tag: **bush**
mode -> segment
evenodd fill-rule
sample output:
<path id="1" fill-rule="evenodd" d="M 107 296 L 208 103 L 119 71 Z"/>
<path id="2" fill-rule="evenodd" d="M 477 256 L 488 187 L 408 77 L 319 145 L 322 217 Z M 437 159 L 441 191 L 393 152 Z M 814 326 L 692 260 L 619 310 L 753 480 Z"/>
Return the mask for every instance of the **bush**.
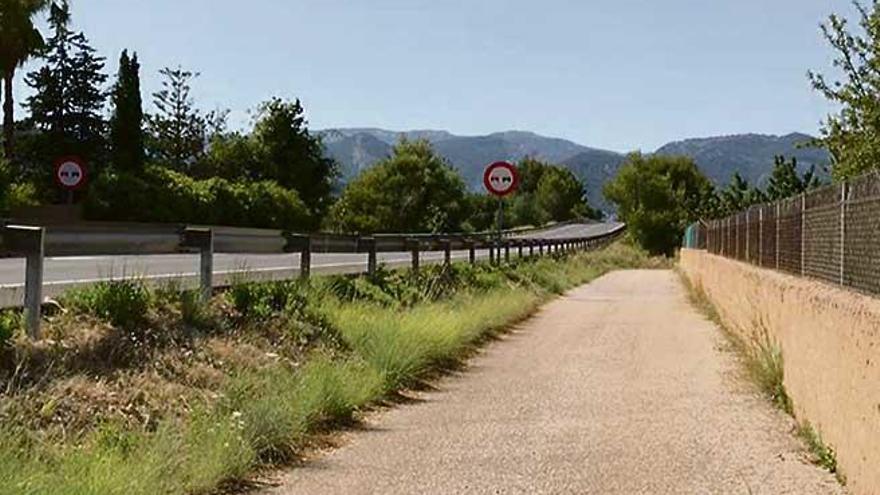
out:
<path id="1" fill-rule="evenodd" d="M 37 191 L 33 184 L 27 183 L 16 182 L 11 168 L 6 161 L 0 159 L 0 214 L 5 214 L 10 212 L 14 208 L 25 206 L 33 206 L 39 203 Z"/>
<path id="2" fill-rule="evenodd" d="M 22 326 L 22 317 L 21 313 L 10 311 L 2 311 L 0 314 L 0 347 L 5 346 L 14 336 Z"/>
<path id="3" fill-rule="evenodd" d="M 71 292 L 65 300 L 73 309 L 100 317 L 119 328 L 138 328 L 145 322 L 149 310 L 151 306 L 152 294 L 141 280 L 119 280 L 117 281 L 101 282 L 91 286 Z"/>
<path id="4" fill-rule="evenodd" d="M 166 168 L 154 166 L 147 168 L 141 176 L 128 173 L 108 172 L 99 177 L 93 186 L 86 205 L 86 217 L 95 220 L 173 223 L 191 223 L 294 230 L 305 229 L 309 224 L 309 212 L 297 193 L 284 188 L 272 181 L 248 182 L 233 182 L 218 178 L 198 180 Z"/>

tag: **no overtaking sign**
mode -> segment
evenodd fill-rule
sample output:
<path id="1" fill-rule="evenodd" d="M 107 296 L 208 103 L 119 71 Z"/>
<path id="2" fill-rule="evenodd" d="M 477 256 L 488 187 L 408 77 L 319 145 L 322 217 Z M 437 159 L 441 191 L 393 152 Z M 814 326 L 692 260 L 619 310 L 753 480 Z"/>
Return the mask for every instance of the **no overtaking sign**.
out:
<path id="1" fill-rule="evenodd" d="M 503 161 L 494 163 L 487 168 L 484 175 L 484 184 L 489 193 L 499 197 L 503 197 L 515 192 L 518 186 L 519 178 L 517 170 L 512 164 Z"/>
<path id="2" fill-rule="evenodd" d="M 77 157 L 66 157 L 56 161 L 55 168 L 55 179 L 58 185 L 67 190 L 76 190 L 81 188 L 85 185 L 87 177 L 87 170 L 83 161 Z"/>

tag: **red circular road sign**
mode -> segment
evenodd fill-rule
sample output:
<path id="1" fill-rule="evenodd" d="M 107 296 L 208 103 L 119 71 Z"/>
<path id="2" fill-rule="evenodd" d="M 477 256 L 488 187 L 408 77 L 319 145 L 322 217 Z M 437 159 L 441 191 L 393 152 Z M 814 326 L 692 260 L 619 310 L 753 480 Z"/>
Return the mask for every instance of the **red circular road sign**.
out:
<path id="1" fill-rule="evenodd" d="M 496 196 L 503 197 L 513 193 L 517 188 L 519 184 L 519 175 L 515 166 L 510 163 L 502 161 L 494 163 L 487 168 L 484 175 L 484 184 L 488 192 Z"/>
<path id="2" fill-rule="evenodd" d="M 83 160 L 77 157 L 65 157 L 56 161 L 55 166 L 55 179 L 57 184 L 63 188 L 70 190 L 76 190 L 81 188 L 85 185 L 88 175 L 87 169 Z"/>

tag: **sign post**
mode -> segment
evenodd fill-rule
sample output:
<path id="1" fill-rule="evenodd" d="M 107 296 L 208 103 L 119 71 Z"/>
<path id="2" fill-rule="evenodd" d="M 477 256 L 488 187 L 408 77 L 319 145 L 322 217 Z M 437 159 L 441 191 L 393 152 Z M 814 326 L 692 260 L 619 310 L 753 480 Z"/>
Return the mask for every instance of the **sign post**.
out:
<path id="1" fill-rule="evenodd" d="M 500 240 L 504 225 L 504 198 L 509 195 L 515 192 L 519 184 L 519 175 L 515 166 L 508 162 L 500 161 L 492 164 L 486 168 L 484 175 L 484 185 L 488 192 L 498 198 L 497 228 L 499 241 Z"/>
<path id="2" fill-rule="evenodd" d="M 61 158 L 55 162 L 55 181 L 59 186 L 67 191 L 67 200 L 69 204 L 73 204 L 74 192 L 83 187 L 86 183 L 88 175 L 87 169 L 83 160 L 77 157 L 70 156 Z"/>

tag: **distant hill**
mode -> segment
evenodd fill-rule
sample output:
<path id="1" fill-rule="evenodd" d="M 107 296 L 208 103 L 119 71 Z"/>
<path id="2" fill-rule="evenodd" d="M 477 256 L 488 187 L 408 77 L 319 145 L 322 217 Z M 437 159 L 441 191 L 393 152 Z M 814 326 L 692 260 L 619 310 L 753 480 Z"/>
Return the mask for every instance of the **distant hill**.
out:
<path id="1" fill-rule="evenodd" d="M 399 132 L 373 128 L 350 128 L 320 131 L 328 153 L 341 164 L 343 182 L 347 182 L 364 170 L 391 154 L 393 145 L 403 137 L 411 139 L 427 139 L 433 143 L 438 152 L 460 171 L 469 187 L 477 191 L 481 186 L 483 169 L 486 165 L 496 160 L 510 160 L 517 161 L 530 156 L 568 167 L 585 183 L 590 203 L 607 211 L 614 209 L 603 200 L 602 189 L 605 183 L 615 176 L 625 157 L 623 153 L 587 147 L 567 140 L 542 136 L 530 132 L 516 131 L 501 132 L 483 136 L 458 136 L 445 131 L 423 130 Z M 752 134 L 694 139 L 670 143 L 657 150 L 658 154 L 680 154 L 692 157 L 707 176 L 720 185 L 726 184 L 737 170 L 752 183 L 764 184 L 772 169 L 774 155 L 796 156 L 803 171 L 815 164 L 819 169 L 831 162 L 828 153 L 820 149 L 798 147 L 811 139 L 809 135 L 794 133 L 784 136 L 773 136 Z"/>
<path id="2" fill-rule="evenodd" d="M 827 178 L 826 168 L 831 160 L 829 153 L 823 149 L 803 146 L 813 140 L 811 136 L 799 133 L 793 133 L 782 136 L 749 134 L 693 139 L 670 143 L 657 150 L 656 154 L 677 155 L 684 155 L 692 157 L 707 176 L 718 184 L 726 184 L 734 173 L 738 172 L 752 184 L 765 185 L 771 172 L 775 156 L 780 155 L 797 158 L 801 171 L 805 171 L 813 166 Z"/>

